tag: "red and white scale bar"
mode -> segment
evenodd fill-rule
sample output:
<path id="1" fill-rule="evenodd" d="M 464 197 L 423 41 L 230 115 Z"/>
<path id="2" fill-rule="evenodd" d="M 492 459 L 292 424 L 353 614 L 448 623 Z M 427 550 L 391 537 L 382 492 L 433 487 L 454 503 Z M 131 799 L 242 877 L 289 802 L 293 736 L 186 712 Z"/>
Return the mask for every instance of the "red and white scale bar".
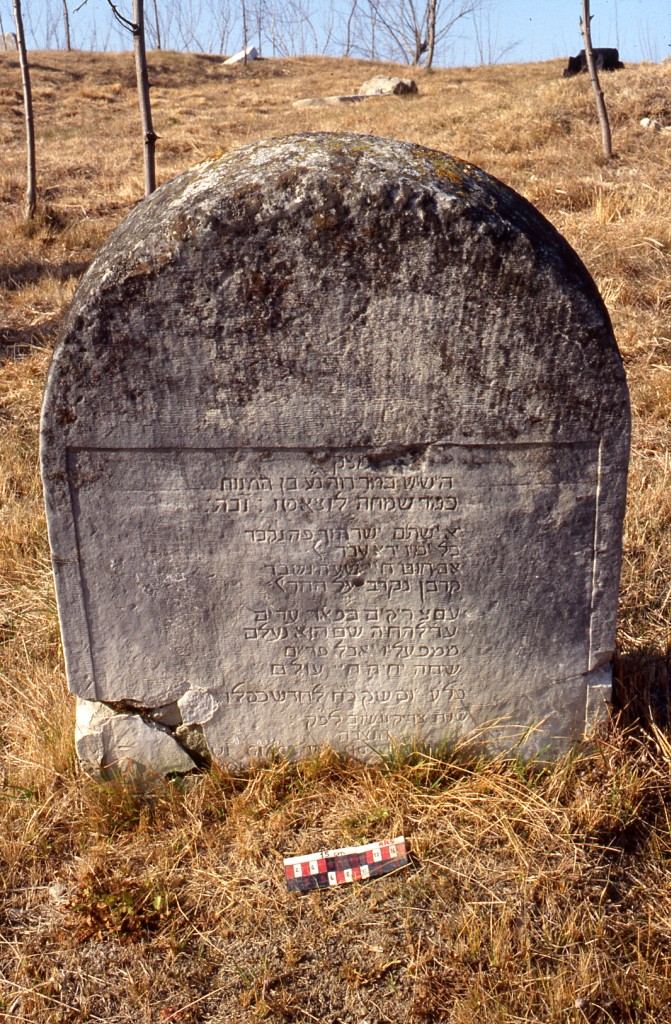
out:
<path id="1" fill-rule="evenodd" d="M 287 883 L 290 889 L 308 889 L 329 887 L 378 876 L 405 866 L 409 863 L 405 841 L 405 837 L 401 836 L 394 839 L 375 842 L 366 845 L 329 850 L 300 856 L 284 858 L 284 863 Z"/>

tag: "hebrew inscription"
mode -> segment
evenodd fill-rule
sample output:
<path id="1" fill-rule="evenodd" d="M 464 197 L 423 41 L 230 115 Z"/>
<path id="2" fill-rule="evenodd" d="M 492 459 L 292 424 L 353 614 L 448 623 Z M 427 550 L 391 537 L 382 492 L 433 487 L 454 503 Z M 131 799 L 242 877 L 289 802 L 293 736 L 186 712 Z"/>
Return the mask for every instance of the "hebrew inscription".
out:
<path id="1" fill-rule="evenodd" d="M 70 449 L 67 464 L 96 687 L 100 700 L 115 700 L 122 678 L 141 676 L 146 700 L 179 701 L 184 715 L 201 724 L 206 706 L 209 743 L 221 757 L 236 761 L 278 749 L 318 747 L 322 742 L 365 756 L 397 739 L 436 742 L 506 714 L 523 661 L 527 692 L 546 685 L 548 662 L 556 666 L 557 683 L 587 671 L 594 550 L 598 445 L 576 444 L 427 445 L 414 448 L 150 450 Z M 134 534 L 133 558 L 126 556 L 128 532 Z M 517 636 L 514 650 L 501 638 Z M 556 545 L 558 532 L 573 542 Z"/>

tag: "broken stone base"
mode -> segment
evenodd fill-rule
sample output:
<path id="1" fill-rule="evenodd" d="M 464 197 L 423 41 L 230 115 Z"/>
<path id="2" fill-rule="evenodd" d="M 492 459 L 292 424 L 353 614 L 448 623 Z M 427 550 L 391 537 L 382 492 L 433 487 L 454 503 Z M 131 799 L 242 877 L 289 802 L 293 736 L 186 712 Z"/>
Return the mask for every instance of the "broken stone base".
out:
<path id="1" fill-rule="evenodd" d="M 130 775 L 136 783 L 145 786 L 152 777 L 161 776 L 184 775 L 211 763 L 211 754 L 200 722 L 209 720 L 213 713 L 212 696 L 206 691 L 196 688 L 190 690 L 175 704 L 152 710 L 150 719 L 132 711 L 118 711 L 104 703 L 77 698 L 75 739 L 77 754 L 85 770 L 105 777 Z M 612 686 L 611 665 L 605 665 L 581 677 L 582 688 L 586 685 L 584 732 L 588 734 L 608 719 Z M 554 750 L 550 735 L 544 738 L 545 724 L 541 724 L 534 736 L 506 735 L 506 746 L 519 744 L 519 753 L 531 753 L 542 760 Z M 548 725 L 556 709 L 548 708 Z"/>
<path id="2" fill-rule="evenodd" d="M 77 755 L 85 768 L 106 776 L 131 773 L 139 779 L 149 774 L 163 776 L 188 773 L 198 766 L 184 748 L 184 735 L 180 744 L 167 727 L 147 720 L 137 713 L 118 713 L 106 704 L 77 698 L 75 739 Z"/>

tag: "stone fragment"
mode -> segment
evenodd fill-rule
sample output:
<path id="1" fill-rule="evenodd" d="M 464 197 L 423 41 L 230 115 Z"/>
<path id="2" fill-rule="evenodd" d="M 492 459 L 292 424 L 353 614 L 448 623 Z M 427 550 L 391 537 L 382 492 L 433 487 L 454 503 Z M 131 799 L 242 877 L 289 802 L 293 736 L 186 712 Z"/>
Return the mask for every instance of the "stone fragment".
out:
<path id="1" fill-rule="evenodd" d="M 97 702 L 79 699 L 77 703 L 76 732 L 76 747 L 79 758 L 88 767 L 96 771 L 118 771 L 123 773 L 137 768 L 158 775 L 183 774 L 195 769 L 196 765 L 183 748 L 167 730 L 145 720 L 137 714 L 117 713 L 105 705 Z"/>
<path id="2" fill-rule="evenodd" d="M 416 94 L 418 91 L 416 83 L 413 79 L 390 76 L 378 75 L 364 82 L 359 89 L 359 94 L 363 96 L 390 95 L 401 95 Z"/>
<path id="3" fill-rule="evenodd" d="M 481 170 L 441 153 L 396 141 L 348 134 L 314 134 L 262 141 L 185 172 L 138 205 L 102 248 L 77 289 L 50 366 L 41 427 L 42 470 L 69 686 L 88 701 L 141 707 L 143 717 L 171 715 L 177 730 L 201 732 L 216 762 L 237 764 L 278 751 L 302 753 L 325 744 L 371 758 L 398 742 L 433 746 L 475 733 L 487 747 L 545 754 L 565 749 L 602 715 L 610 686 L 629 442 L 629 406 L 624 373 L 605 306 L 582 263 L 566 242 L 528 202 Z M 157 748 L 174 738 L 137 715 L 115 716 L 91 708 L 102 722 L 81 730 L 78 745 L 101 764 L 125 757 L 175 764 Z"/>
<path id="4" fill-rule="evenodd" d="M 103 727 L 116 713 L 106 705 L 92 700 L 84 700 L 78 697 L 76 709 L 75 736 L 75 743 L 78 756 L 81 762 L 99 771 L 105 759 L 105 745 L 103 735 Z"/>
<path id="5" fill-rule="evenodd" d="M 202 724 L 210 720 L 217 709 L 217 702 L 208 690 L 196 687 L 187 691 L 177 702 L 181 716 L 182 724 L 187 725 Z"/>
<path id="6" fill-rule="evenodd" d="M 258 51 L 255 47 L 250 45 L 245 49 L 238 52 L 222 62 L 224 66 L 237 64 L 246 62 L 250 62 L 258 59 L 259 55 Z"/>
<path id="7" fill-rule="evenodd" d="M 18 51 L 18 42 L 16 34 L 13 32 L 4 32 L 1 37 L 1 41 L 0 50 L 9 51 Z"/>

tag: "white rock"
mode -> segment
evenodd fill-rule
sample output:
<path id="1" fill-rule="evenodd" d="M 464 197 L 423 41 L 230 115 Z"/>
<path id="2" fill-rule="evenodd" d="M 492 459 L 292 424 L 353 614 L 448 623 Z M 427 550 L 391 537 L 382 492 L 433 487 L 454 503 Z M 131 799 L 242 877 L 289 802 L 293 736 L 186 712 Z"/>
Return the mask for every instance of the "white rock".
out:
<path id="1" fill-rule="evenodd" d="M 359 90 L 359 94 L 363 96 L 386 95 L 399 95 L 414 94 L 418 92 L 415 80 L 389 76 L 381 76 L 375 76 L 362 84 Z"/>
<path id="2" fill-rule="evenodd" d="M 645 117 L 640 120 L 640 125 L 645 128 L 649 129 L 656 132 L 664 129 L 660 122 L 653 118 L 649 117 Z"/>

